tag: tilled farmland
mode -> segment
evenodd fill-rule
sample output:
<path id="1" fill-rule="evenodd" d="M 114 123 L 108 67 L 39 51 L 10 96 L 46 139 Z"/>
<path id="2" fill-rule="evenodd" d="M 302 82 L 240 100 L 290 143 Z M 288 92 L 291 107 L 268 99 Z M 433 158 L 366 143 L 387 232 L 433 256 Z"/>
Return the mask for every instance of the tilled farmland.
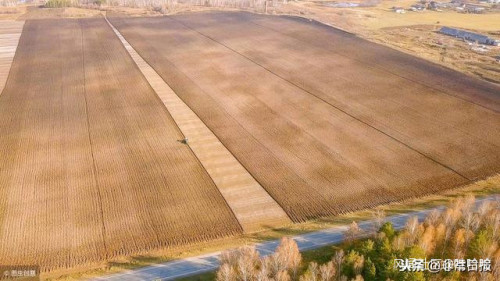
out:
<path id="1" fill-rule="evenodd" d="M 500 171 L 500 86 L 477 80 L 399 52 L 365 41 L 345 32 L 296 18 L 262 16 L 245 13 L 200 13 L 154 18 L 135 18 L 111 17 L 110 21 L 177 94 L 205 123 L 243 165 L 296 222 L 319 216 L 341 213 L 444 190 L 495 174 Z"/>
<path id="2" fill-rule="evenodd" d="M 81 19 L 47 19 L 27 17 L 5 87 L 0 96 L 0 264 L 39 264 L 45 270 L 104 261 L 123 255 L 141 254 L 150 250 L 209 240 L 284 224 L 356 210 L 445 190 L 496 174 L 500 171 L 500 87 L 361 39 L 351 34 L 307 20 L 289 17 L 275 17 L 236 12 L 188 14 L 150 18 L 133 18 L 114 15 L 108 18 L 126 40 L 122 42 L 103 18 Z M 9 55 L 16 49 L 9 45 Z"/>
<path id="3" fill-rule="evenodd" d="M 187 145 L 177 141 L 184 138 L 177 126 L 105 20 L 101 19 L 30 20 L 26 21 L 6 86 L 0 98 L 0 264 L 40 264 L 44 270 L 100 261 L 120 255 L 141 253 L 150 249 L 194 242 L 241 233 L 242 229 L 212 180 Z"/>

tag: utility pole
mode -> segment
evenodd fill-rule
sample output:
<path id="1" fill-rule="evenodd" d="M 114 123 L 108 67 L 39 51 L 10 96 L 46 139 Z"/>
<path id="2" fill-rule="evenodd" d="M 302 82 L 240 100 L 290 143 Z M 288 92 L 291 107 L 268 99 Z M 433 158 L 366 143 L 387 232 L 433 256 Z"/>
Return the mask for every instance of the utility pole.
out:
<path id="1" fill-rule="evenodd" d="M 441 62 L 444 62 L 445 61 L 445 57 L 447 53 L 447 46 L 444 46 L 440 54 L 441 56 Z"/>

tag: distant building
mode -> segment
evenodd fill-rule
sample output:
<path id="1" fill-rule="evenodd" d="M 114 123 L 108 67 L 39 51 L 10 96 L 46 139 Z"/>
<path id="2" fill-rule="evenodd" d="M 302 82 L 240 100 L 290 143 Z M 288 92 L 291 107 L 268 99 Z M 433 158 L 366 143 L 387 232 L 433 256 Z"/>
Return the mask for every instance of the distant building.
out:
<path id="1" fill-rule="evenodd" d="M 411 6 L 410 9 L 410 10 L 415 11 L 422 11 L 426 10 L 426 6 L 423 4 L 415 4 Z"/>
<path id="2" fill-rule="evenodd" d="M 401 14 L 406 13 L 405 9 L 401 7 L 394 7 L 392 8 L 394 12 L 399 13 Z"/>
<path id="3" fill-rule="evenodd" d="M 477 5 L 471 4 L 464 4 L 463 7 L 465 12 L 470 13 L 483 13 L 485 11 L 485 7 Z"/>
<path id="4" fill-rule="evenodd" d="M 489 37 L 485 35 L 480 34 L 466 31 L 448 27 L 442 27 L 439 32 L 446 35 L 452 36 L 466 40 L 476 42 L 482 44 L 489 45 L 493 45 L 497 46 L 499 43 L 499 41 Z"/>
<path id="5" fill-rule="evenodd" d="M 433 1 L 429 2 L 429 3 L 427 7 L 427 9 L 432 10 L 437 10 L 438 8 L 438 3 L 434 1 Z"/>

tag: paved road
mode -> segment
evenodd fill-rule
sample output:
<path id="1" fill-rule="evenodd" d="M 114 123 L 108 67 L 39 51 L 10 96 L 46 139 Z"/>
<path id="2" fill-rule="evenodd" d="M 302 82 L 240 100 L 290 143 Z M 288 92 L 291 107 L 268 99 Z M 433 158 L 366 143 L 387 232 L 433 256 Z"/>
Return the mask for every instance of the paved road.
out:
<path id="1" fill-rule="evenodd" d="M 125 272 L 93 279 L 93 280 L 122 281 L 130 281 L 143 280 L 147 281 L 158 280 L 173 280 L 206 272 L 216 270 L 219 264 L 218 258 L 221 252 L 215 252 L 209 254 L 163 263 Z M 309 250 L 319 248 L 323 246 L 341 243 L 344 238 L 343 233 L 347 228 L 347 226 L 338 226 L 332 228 L 293 237 L 301 251 Z M 387 217 L 386 220 L 392 222 L 395 228 L 399 229 L 403 228 L 410 217 L 415 216 L 422 220 L 434 209 L 444 210 L 445 206 L 435 208 Z M 265 256 L 273 252 L 280 241 L 278 240 L 255 244 L 261 256 Z M 373 229 L 374 220 L 359 222 L 359 226 L 364 230 L 368 230 Z M 500 196 L 496 195 L 476 200 L 477 205 L 485 201 L 500 199 Z"/>

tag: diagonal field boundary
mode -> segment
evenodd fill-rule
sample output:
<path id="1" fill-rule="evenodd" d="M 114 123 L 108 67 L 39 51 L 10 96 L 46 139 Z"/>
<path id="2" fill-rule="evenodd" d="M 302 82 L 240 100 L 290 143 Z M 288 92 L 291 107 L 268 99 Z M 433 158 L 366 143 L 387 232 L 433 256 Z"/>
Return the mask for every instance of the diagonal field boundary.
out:
<path id="1" fill-rule="evenodd" d="M 157 94 L 186 138 L 187 143 L 208 173 L 221 193 L 245 232 L 251 232 L 259 230 L 265 227 L 275 227 L 286 224 L 291 223 L 290 219 L 281 207 L 248 172 L 226 148 L 212 132 L 198 117 L 174 92 L 150 65 L 146 63 L 113 25 L 105 18 L 153 89 Z"/>
<path id="2" fill-rule="evenodd" d="M 219 257 L 222 252 L 216 252 L 208 254 L 154 265 L 146 267 L 106 276 L 94 278 L 92 281 L 132 281 L 173 280 L 216 270 L 219 266 Z M 326 246 L 340 243 L 344 241 L 344 233 L 349 227 L 345 225 L 344 225 L 292 237 L 296 241 L 300 251 L 304 251 L 311 250 Z M 439 207 L 390 216 L 385 219 L 385 221 L 391 222 L 395 229 L 399 230 L 403 229 L 410 218 L 416 216 L 420 222 L 424 220 L 431 211 L 436 210 L 445 210 L 444 206 Z M 266 256 L 273 253 L 279 244 L 279 240 L 271 241 L 255 244 L 257 250 L 261 256 Z M 375 229 L 376 222 L 373 220 L 362 221 L 358 224 L 364 234 L 360 235 L 360 238 L 368 236 L 366 235 Z M 492 195 L 475 201 L 477 206 L 486 201 L 491 201 L 500 200 L 500 195 Z"/>
<path id="3" fill-rule="evenodd" d="M 4 88 L 7 81 L 10 70 L 15 54 L 22 31 L 24 25 L 24 21 L 2 20 L 0 23 L 0 95 Z"/>

